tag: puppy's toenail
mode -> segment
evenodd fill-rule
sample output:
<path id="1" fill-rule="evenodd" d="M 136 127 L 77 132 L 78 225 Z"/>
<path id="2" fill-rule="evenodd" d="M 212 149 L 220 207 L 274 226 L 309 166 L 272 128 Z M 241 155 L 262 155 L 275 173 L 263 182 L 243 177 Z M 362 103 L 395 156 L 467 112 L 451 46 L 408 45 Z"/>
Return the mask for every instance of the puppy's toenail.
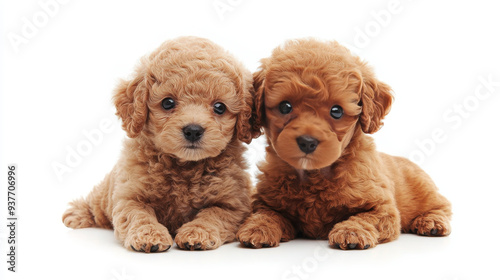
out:
<path id="1" fill-rule="evenodd" d="M 340 244 L 339 243 L 335 243 L 333 246 L 333 248 L 338 249 L 340 249 Z"/>
<path id="2" fill-rule="evenodd" d="M 267 243 L 263 243 L 262 246 L 264 248 L 269 248 L 270 246 L 271 245 Z"/>
<path id="3" fill-rule="evenodd" d="M 159 245 L 153 245 L 152 247 L 151 245 L 150 252 L 157 252 L 159 248 Z"/>
<path id="4" fill-rule="evenodd" d="M 249 242 L 245 241 L 241 243 L 246 247 L 250 247 L 251 246 Z"/>
<path id="5" fill-rule="evenodd" d="M 168 251 L 171 247 L 171 245 L 168 245 L 167 247 L 166 245 L 166 249 L 162 251 L 159 252 L 164 252 Z"/>
<path id="6" fill-rule="evenodd" d="M 356 248 L 358 244 L 356 243 L 349 243 L 348 246 L 349 249 L 355 249 Z"/>
<path id="7" fill-rule="evenodd" d="M 363 249 L 367 249 L 370 248 L 370 245 L 368 244 L 364 246 Z"/>
<path id="8" fill-rule="evenodd" d="M 438 230 L 436 229 L 432 229 L 431 231 L 431 235 L 437 235 L 438 234 Z"/>
<path id="9" fill-rule="evenodd" d="M 194 249 L 196 250 L 200 250 L 201 248 L 201 243 L 197 243 L 194 245 Z"/>
<path id="10" fill-rule="evenodd" d="M 186 249 L 190 250 L 192 248 L 192 244 L 191 246 L 188 242 L 186 242 L 183 244 Z"/>
<path id="11" fill-rule="evenodd" d="M 141 248 L 141 250 L 138 250 L 133 247 L 135 246 L 130 245 L 133 250 L 137 252 L 144 252 L 144 249 Z"/>

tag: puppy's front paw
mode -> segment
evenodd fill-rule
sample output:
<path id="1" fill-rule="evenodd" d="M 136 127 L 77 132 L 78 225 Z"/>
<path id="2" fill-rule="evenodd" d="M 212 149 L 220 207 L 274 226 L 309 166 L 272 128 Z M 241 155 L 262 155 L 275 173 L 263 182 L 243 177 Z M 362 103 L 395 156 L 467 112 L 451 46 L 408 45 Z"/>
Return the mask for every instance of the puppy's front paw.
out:
<path id="1" fill-rule="evenodd" d="M 282 230 L 278 226 L 262 225 L 255 225 L 251 223 L 245 223 L 237 233 L 237 238 L 243 246 L 251 248 L 261 248 L 274 247 L 278 246 L 282 235 Z"/>
<path id="2" fill-rule="evenodd" d="M 172 238 L 166 227 L 160 224 L 145 224 L 147 225 L 142 225 L 136 228 L 131 228 L 124 242 L 124 246 L 129 249 L 140 252 L 144 252 L 148 253 L 153 252 L 163 252 L 168 250 L 172 246 L 173 242 Z"/>
<path id="3" fill-rule="evenodd" d="M 338 248 L 343 250 L 358 249 L 365 249 L 372 248 L 376 246 L 378 242 L 378 232 L 374 229 L 371 231 L 362 227 L 361 225 L 357 225 L 348 221 L 346 221 L 341 223 L 334 226 L 334 227 L 330 232 L 328 237 L 329 239 L 329 244 L 335 248 Z"/>
<path id="4" fill-rule="evenodd" d="M 179 248 L 187 250 L 204 250 L 215 249 L 222 245 L 222 241 L 218 230 L 214 228 L 206 227 L 199 225 L 193 225 L 185 224 L 179 229 L 177 234 L 175 238 L 175 241 Z"/>

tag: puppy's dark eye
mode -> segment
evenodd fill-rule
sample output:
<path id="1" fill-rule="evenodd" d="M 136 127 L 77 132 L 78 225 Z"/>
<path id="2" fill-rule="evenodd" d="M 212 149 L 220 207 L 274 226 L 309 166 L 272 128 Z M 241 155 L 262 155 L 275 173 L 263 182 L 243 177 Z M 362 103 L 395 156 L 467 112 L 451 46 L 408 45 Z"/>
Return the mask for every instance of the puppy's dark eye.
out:
<path id="1" fill-rule="evenodd" d="M 279 105 L 279 111 L 283 114 L 289 114 L 292 110 L 292 105 L 287 101 L 282 101 Z"/>
<path id="2" fill-rule="evenodd" d="M 162 100 L 162 107 L 166 110 L 170 110 L 174 108 L 176 104 L 175 105 L 175 101 L 171 98 L 166 98 Z"/>
<path id="3" fill-rule="evenodd" d="M 339 119 L 343 116 L 344 112 L 341 106 L 337 105 L 335 105 L 331 108 L 330 115 L 335 119 Z"/>
<path id="4" fill-rule="evenodd" d="M 218 102 L 214 104 L 213 109 L 214 107 L 214 112 L 219 115 L 225 114 L 223 113 L 226 111 L 226 107 L 223 103 L 219 102 Z"/>

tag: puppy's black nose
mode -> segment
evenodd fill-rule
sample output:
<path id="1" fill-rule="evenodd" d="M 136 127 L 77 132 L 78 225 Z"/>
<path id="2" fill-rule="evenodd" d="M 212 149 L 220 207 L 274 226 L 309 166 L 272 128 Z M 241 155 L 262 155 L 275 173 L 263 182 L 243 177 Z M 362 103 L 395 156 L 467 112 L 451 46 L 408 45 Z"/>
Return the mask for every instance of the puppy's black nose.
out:
<path id="1" fill-rule="evenodd" d="M 202 136 L 204 132 L 204 127 L 203 129 L 200 125 L 190 124 L 192 125 L 188 125 L 183 128 L 183 132 L 185 139 L 191 142 L 195 142 L 199 140 Z"/>
<path id="2" fill-rule="evenodd" d="M 296 138 L 297 143 L 301 151 L 302 151 L 307 154 L 314 152 L 317 147 L 319 143 L 320 142 L 316 139 L 312 137 L 307 135 L 303 135 Z"/>

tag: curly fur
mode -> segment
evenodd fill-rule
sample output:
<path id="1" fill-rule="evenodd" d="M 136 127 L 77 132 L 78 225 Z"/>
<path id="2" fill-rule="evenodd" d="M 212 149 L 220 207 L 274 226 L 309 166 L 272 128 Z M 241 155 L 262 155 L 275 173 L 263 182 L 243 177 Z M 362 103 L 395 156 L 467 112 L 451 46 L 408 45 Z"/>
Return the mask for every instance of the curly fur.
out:
<path id="1" fill-rule="evenodd" d="M 86 198 L 74 201 L 63 216 L 64 225 L 73 228 L 96 227 L 114 229 L 116 238 L 128 249 L 146 252 L 167 251 L 173 244 L 174 240 L 181 249 L 214 249 L 226 242 L 232 241 L 239 226 L 250 211 L 250 190 L 251 184 L 242 155 L 244 151 L 241 141 L 248 142 L 260 132 L 253 129 L 250 121 L 252 110 L 252 78 L 250 72 L 223 49 L 208 40 L 194 37 L 184 37 L 167 41 L 151 54 L 143 58 L 130 81 L 123 80 L 117 87 L 114 97 L 117 113 L 123 122 L 123 128 L 130 138 L 125 140 L 121 158 L 110 173 Z M 188 124 L 197 124 L 206 129 L 196 149 L 186 148 L 187 142 L 181 130 Z M 223 102 L 227 109 L 223 115 L 214 114 L 213 107 L 214 102 Z M 168 97 L 174 99 L 177 105 L 171 110 L 165 110 L 162 106 L 162 100 Z"/>
<path id="2" fill-rule="evenodd" d="M 253 204 L 253 213 L 240 228 L 237 237 L 244 246 L 256 248 L 274 246 L 298 236 L 328 240 L 331 246 L 343 249 L 366 249 L 396 239 L 401 232 L 413 232 L 421 235 L 444 236 L 450 233 L 451 204 L 437 192 L 437 188 L 427 174 L 407 159 L 387 155 L 376 151 L 372 138 L 364 133 L 375 133 L 383 124 L 382 120 L 389 111 L 393 99 L 390 87 L 376 79 L 370 67 L 336 42 L 321 42 L 310 39 L 287 42 L 274 50 L 270 58 L 263 59 L 261 69 L 254 74 L 254 126 L 263 126 L 268 142 L 266 161 L 259 166 L 261 172 Z M 313 153 L 307 154 L 300 149 L 296 139 L 305 134 L 320 141 Z M 341 105 L 345 114 L 339 119 L 333 119 L 329 113 L 333 105 Z M 293 110 L 288 114 L 281 114 L 278 108 L 281 101 L 291 102 Z"/>

